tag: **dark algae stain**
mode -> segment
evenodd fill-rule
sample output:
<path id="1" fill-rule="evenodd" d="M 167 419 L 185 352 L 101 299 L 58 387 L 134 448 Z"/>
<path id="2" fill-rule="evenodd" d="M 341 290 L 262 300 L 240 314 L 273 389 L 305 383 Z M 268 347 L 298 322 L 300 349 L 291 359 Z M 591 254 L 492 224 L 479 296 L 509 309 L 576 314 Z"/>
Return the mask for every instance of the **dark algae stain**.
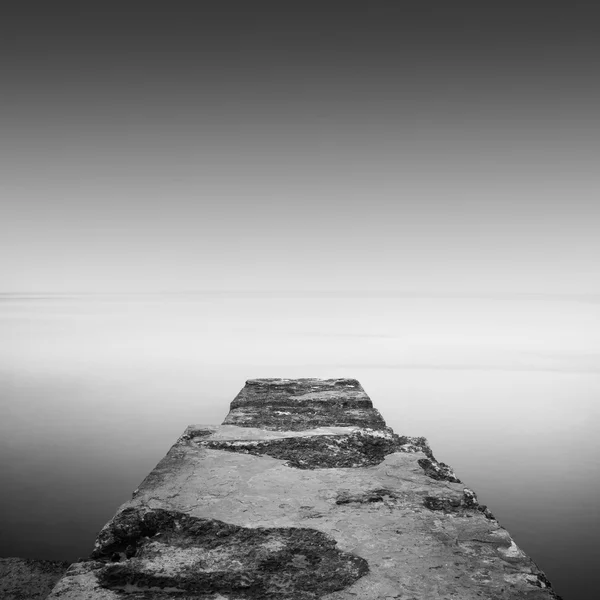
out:
<path id="1" fill-rule="evenodd" d="M 423 452 L 427 458 L 418 459 L 418 463 L 428 477 L 440 481 L 445 481 L 457 483 L 462 483 L 450 466 L 436 459 L 425 437 L 416 437 L 400 436 L 400 442 L 401 446 L 400 451 L 407 452 Z"/>
<path id="2" fill-rule="evenodd" d="M 231 404 L 229 413 L 222 424 L 277 430 L 300 431 L 325 426 L 358 426 L 381 430 L 386 428 L 386 424 L 382 416 L 373 406 L 372 402 L 356 379 L 333 379 L 327 380 L 305 379 L 255 379 L 247 381 L 245 386 Z"/>
<path id="3" fill-rule="evenodd" d="M 369 467 L 381 464 L 387 455 L 397 452 L 408 453 L 423 452 L 427 457 L 416 461 L 426 474 L 433 479 L 461 483 L 449 466 L 436 460 L 425 439 L 397 435 L 387 428 L 383 431 L 364 429 L 345 434 L 318 435 L 278 438 L 263 440 L 218 440 L 204 439 L 193 432 L 184 437 L 184 441 L 190 441 L 199 447 L 258 456 L 266 455 L 278 459 L 286 461 L 286 466 L 301 469 Z"/>
<path id="4" fill-rule="evenodd" d="M 424 459 L 419 459 L 418 463 L 425 472 L 426 475 L 436 480 L 443 480 L 456 483 L 461 483 L 460 479 L 457 478 L 451 468 L 444 463 L 433 460 L 429 457 Z"/>
<path id="5" fill-rule="evenodd" d="M 377 488 L 377 489 L 365 491 L 364 492 L 352 493 L 344 490 L 338 493 L 336 500 L 336 504 L 339 505 L 355 503 L 362 504 L 381 502 L 387 500 L 399 498 L 398 497 L 397 493 L 392 490 L 385 488 Z"/>
<path id="6" fill-rule="evenodd" d="M 100 585 L 135 598 L 181 598 L 185 597 L 210 598 L 219 593 L 242 600 L 274 599 L 281 600 L 313 600 L 348 587 L 370 571 L 364 558 L 337 549 L 335 540 L 322 532 L 306 528 L 247 528 L 212 519 L 195 518 L 180 512 L 160 509 L 150 510 L 128 508 L 121 512 L 100 534 L 92 559 L 105 563 L 96 573 Z"/>
<path id="7" fill-rule="evenodd" d="M 212 449 L 256 455 L 265 455 L 287 461 L 287 466 L 304 469 L 358 467 L 373 466 L 381 463 L 387 455 L 397 451 L 399 437 L 393 434 L 376 434 L 364 431 L 358 431 L 350 434 L 334 435 L 321 435 L 283 438 L 257 441 L 233 440 L 209 440 L 197 442 L 199 446 Z"/>
<path id="8" fill-rule="evenodd" d="M 480 504 L 474 491 L 464 488 L 462 497 L 436 496 L 426 496 L 423 501 L 423 505 L 427 508 L 433 511 L 442 511 L 446 513 L 456 513 L 471 510 L 481 512 L 488 520 L 495 520 L 494 516 L 486 505 Z"/>

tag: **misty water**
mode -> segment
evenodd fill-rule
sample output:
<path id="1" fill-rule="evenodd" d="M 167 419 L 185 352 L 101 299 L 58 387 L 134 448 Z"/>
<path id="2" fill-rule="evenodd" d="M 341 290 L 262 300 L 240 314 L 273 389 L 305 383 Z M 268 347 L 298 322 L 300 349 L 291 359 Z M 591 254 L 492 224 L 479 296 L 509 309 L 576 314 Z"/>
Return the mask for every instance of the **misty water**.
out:
<path id="1" fill-rule="evenodd" d="M 600 476 L 600 303 L 541 297 L 504 298 L 373 297 L 199 294 L 164 297 L 120 297 L 6 298 L 0 301 L 0 555 L 72 560 L 90 553 L 96 533 L 191 423 L 221 423 L 229 404 L 249 377 L 356 377 L 396 433 L 427 437 L 437 458 L 450 464 L 547 575 L 564 600 L 584 599 L 595 586 L 595 569 L 598 562 Z"/>

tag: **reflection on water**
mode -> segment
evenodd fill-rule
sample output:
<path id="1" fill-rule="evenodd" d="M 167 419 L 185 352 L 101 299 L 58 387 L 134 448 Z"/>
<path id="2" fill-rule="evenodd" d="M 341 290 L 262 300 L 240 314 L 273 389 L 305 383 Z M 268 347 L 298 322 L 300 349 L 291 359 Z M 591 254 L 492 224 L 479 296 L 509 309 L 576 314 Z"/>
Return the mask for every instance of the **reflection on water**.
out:
<path id="1" fill-rule="evenodd" d="M 72 299 L 0 300 L 0 555 L 72 560 L 89 553 L 96 533 L 153 467 L 189 423 L 220 423 L 245 380 L 254 377 L 356 377 L 397 433 L 427 436 L 437 457 L 451 465 L 545 572 L 566 600 L 588 597 L 599 555 L 596 542 L 600 532 L 598 513 L 600 444 L 596 433 L 600 424 L 600 305 L 540 299 L 346 298 L 240 297 L 215 295 L 164 299 Z"/>

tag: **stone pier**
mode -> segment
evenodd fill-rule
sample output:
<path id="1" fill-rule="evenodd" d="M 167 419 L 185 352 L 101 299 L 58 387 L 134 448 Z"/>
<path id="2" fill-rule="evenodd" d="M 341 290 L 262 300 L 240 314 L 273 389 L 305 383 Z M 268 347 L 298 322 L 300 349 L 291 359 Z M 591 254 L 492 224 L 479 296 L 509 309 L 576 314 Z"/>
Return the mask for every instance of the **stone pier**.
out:
<path id="1" fill-rule="evenodd" d="M 388 426 L 356 379 L 258 379 L 247 381 L 222 425 L 191 425 L 99 533 L 90 559 L 72 565 L 47 598 L 54 600 L 195 599 L 226 600 L 451 600 L 537 600 L 557 598 L 542 570 L 515 544 L 510 535 L 448 465 L 437 460 L 425 439 L 396 434 Z"/>

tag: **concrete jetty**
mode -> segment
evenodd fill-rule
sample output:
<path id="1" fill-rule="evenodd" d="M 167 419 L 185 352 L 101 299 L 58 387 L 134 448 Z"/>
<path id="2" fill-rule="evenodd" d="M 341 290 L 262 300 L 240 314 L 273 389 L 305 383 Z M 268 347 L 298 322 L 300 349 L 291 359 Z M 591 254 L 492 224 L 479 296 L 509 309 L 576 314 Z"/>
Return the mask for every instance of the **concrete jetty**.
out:
<path id="1" fill-rule="evenodd" d="M 61 561 L 37 560 L 12 557 L 0 558 L 0 600 L 44 600 L 67 570 L 69 563 Z"/>
<path id="2" fill-rule="evenodd" d="M 49 600 L 197 599 L 224 600 L 450 600 L 545 600 L 557 597 L 544 573 L 516 544 L 487 507 L 480 504 L 474 491 L 461 482 L 451 467 L 437 460 L 425 439 L 396 434 L 390 429 L 357 380 L 351 379 L 256 379 L 245 382 L 222 425 L 191 425 L 99 533 L 90 559 L 73 564 L 48 596 Z"/>

